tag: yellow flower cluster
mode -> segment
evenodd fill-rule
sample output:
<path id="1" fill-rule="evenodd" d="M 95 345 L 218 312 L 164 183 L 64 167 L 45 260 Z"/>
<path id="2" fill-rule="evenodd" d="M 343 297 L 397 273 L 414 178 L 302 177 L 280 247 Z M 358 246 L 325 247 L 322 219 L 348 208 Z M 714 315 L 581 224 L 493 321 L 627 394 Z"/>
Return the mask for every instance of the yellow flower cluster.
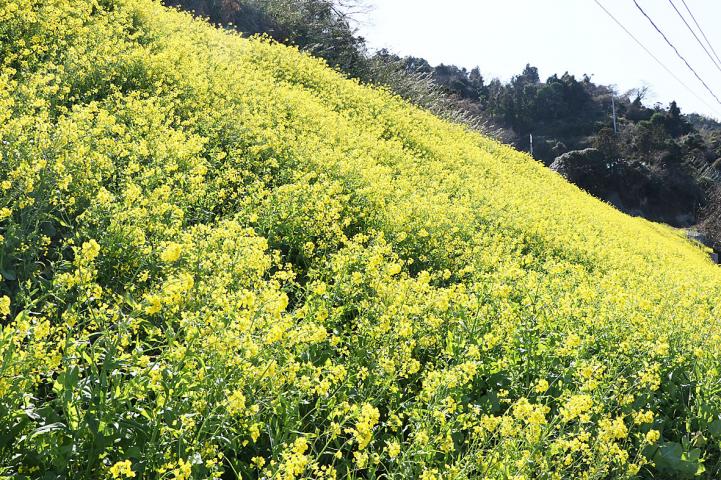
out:
<path id="1" fill-rule="evenodd" d="M 135 472 L 132 469 L 132 462 L 128 460 L 124 460 L 116 463 L 110 467 L 109 472 L 114 479 L 123 478 L 131 478 L 136 476 Z"/>
<path id="2" fill-rule="evenodd" d="M 177 261 L 180 257 L 181 253 L 181 245 L 175 243 L 171 243 L 161 252 L 160 257 L 162 261 L 169 263 Z"/>
<path id="3" fill-rule="evenodd" d="M 320 61 L 262 38 L 244 38 L 148 0 L 0 0 L 0 475 L 12 478 L 323 478 L 519 479 L 524 478 L 714 478 L 721 468 L 721 357 L 721 271 L 678 231 L 618 213 L 513 149 L 441 120 L 386 92 L 343 77 Z"/>
<path id="4" fill-rule="evenodd" d="M 0 316 L 4 317 L 10 314 L 10 309 L 11 303 L 10 298 L 4 295 L 5 296 L 0 297 Z"/>
<path id="5" fill-rule="evenodd" d="M 583 394 L 578 395 L 573 395 L 560 410 L 560 413 L 563 420 L 568 421 L 578 418 L 581 422 L 586 422 L 590 421 L 590 413 L 593 406 L 593 400 L 590 395 Z"/>
<path id="6" fill-rule="evenodd" d="M 350 430 L 358 443 L 358 450 L 362 450 L 366 448 L 371 441 L 373 430 L 379 419 L 379 413 L 378 409 L 369 404 L 363 404 L 360 409 L 356 423 L 355 428 Z"/>

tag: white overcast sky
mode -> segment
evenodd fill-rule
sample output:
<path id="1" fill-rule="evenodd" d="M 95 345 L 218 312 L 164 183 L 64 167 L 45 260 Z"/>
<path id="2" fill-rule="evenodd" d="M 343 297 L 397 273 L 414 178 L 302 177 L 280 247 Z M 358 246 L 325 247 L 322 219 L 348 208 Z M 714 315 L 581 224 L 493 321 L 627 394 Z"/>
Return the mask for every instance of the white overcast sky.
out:
<path id="1" fill-rule="evenodd" d="M 444 63 L 471 68 L 478 65 L 486 80 L 495 77 L 505 80 L 521 72 L 526 63 L 537 66 L 542 80 L 555 73 L 589 74 L 595 83 L 615 85 L 619 92 L 645 85 L 651 89 L 647 103 L 677 101 L 684 113 L 697 112 L 721 119 L 721 106 L 694 76 L 630 0 L 598 0 L 695 93 L 690 92 L 665 71 L 591 0 L 365 0 L 371 9 L 358 27 L 372 49 L 387 48 L 399 54 L 424 57 L 433 65 Z M 636 0 L 644 9 L 716 95 L 721 99 L 721 71 L 712 63 L 673 9 L 669 0 Z M 721 0 L 685 0 L 717 53 L 721 56 Z M 696 28 L 681 0 L 672 0 L 691 27 Z"/>

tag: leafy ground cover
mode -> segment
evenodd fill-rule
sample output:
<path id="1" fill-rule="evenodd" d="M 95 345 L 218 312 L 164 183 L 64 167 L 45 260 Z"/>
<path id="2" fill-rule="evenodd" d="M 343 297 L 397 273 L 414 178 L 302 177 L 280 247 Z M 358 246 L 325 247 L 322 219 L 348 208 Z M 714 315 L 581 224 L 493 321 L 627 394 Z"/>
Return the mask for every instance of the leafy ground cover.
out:
<path id="1" fill-rule="evenodd" d="M 672 229 L 627 216 L 582 192 L 527 156 L 411 106 L 387 92 L 359 85 L 294 49 L 221 31 L 149 0 L 1 0 L 0 5 L 0 316 L 0 473 L 8 478 L 500 478 L 716 478 L 721 474 L 720 273 L 703 252 Z"/>

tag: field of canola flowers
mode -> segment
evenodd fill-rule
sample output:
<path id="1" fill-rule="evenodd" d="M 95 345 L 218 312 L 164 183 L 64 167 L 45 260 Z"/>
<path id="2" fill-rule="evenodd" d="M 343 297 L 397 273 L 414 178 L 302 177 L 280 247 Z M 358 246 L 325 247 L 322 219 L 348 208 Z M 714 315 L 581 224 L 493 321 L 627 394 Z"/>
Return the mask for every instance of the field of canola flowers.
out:
<path id="1" fill-rule="evenodd" d="M 207 478 L 322 479 L 496 479 L 719 478 L 721 474 L 721 273 L 700 249 L 669 228 L 626 216 L 594 199 L 519 152 L 414 108 L 388 93 L 343 78 L 320 61 L 261 39 L 247 40 L 146 0 L 0 0 L 0 477 L 18 479 L 203 479 Z"/>

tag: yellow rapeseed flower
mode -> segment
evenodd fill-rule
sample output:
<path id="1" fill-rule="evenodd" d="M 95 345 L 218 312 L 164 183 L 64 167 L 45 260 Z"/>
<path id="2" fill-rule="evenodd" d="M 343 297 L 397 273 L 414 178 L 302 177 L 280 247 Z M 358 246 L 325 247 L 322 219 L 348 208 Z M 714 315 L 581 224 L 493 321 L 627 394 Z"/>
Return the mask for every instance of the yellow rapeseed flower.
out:
<path id="1" fill-rule="evenodd" d="M 390 458 L 392 459 L 396 458 L 399 454 L 401 449 L 400 447 L 400 443 L 396 441 L 390 441 L 388 442 L 387 443 L 386 450 Z"/>
<path id="2" fill-rule="evenodd" d="M 4 317 L 10 314 L 10 310 L 11 302 L 10 298 L 6 296 L 2 296 L 1 298 L 0 296 L 0 317 Z"/>
<path id="3" fill-rule="evenodd" d="M 544 379 L 540 379 L 536 384 L 534 388 L 535 391 L 540 394 L 544 393 L 549 389 L 549 385 L 548 381 Z"/>
<path id="4" fill-rule="evenodd" d="M 177 243 L 169 243 L 166 247 L 160 254 L 160 258 L 163 262 L 170 263 L 177 261 L 180 257 L 182 252 L 182 246 Z"/>
<path id="5" fill-rule="evenodd" d="M 129 460 L 124 460 L 118 462 L 111 466 L 109 471 L 113 479 L 124 478 L 131 478 L 136 476 L 136 473 L 132 469 L 132 462 Z"/>

